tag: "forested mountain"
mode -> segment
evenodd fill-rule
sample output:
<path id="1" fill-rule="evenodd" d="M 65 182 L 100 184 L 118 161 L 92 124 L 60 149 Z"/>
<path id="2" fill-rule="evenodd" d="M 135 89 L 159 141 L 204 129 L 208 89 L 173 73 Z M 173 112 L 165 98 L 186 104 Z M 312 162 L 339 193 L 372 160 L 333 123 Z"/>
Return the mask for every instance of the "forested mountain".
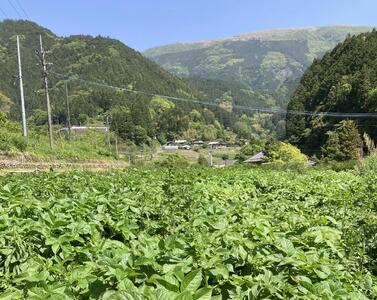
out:
<path id="1" fill-rule="evenodd" d="M 112 118 L 112 128 L 121 138 L 140 144 L 151 141 L 156 137 L 161 142 L 177 137 L 194 138 L 209 140 L 218 138 L 234 142 L 234 132 L 240 138 L 263 138 L 270 134 L 282 136 L 283 120 L 267 115 L 256 114 L 251 110 L 241 110 L 234 107 L 239 105 L 255 108 L 263 107 L 268 108 L 279 106 L 279 98 L 265 91 L 256 91 L 244 85 L 228 81 L 206 80 L 199 78 L 183 79 L 171 74 L 154 62 L 118 41 L 113 39 L 102 37 L 81 36 L 59 37 L 50 31 L 32 22 L 7 20 L 0 24 L 0 110 L 10 113 L 13 119 L 20 119 L 19 94 L 18 80 L 13 75 L 17 74 L 16 34 L 20 36 L 24 79 L 26 109 L 29 122 L 35 125 L 42 125 L 46 123 L 45 101 L 43 89 L 40 59 L 35 51 L 39 49 L 39 34 L 42 34 L 45 48 L 49 50 L 47 61 L 53 63 L 49 68 L 50 91 L 54 124 L 64 125 L 66 121 L 65 91 L 64 84 L 68 83 L 71 106 L 71 118 L 73 124 L 84 124 L 88 122 L 102 122 L 105 114 L 110 114 Z M 88 81 L 152 93 L 192 99 L 199 99 L 216 105 L 200 105 L 195 101 L 172 101 L 164 98 L 132 93 L 91 85 Z"/>
<path id="2" fill-rule="evenodd" d="M 325 52 L 334 48 L 337 44 L 345 39 L 348 34 L 358 34 L 372 29 L 367 27 L 339 26 L 329 26 L 287 30 L 274 30 L 247 34 L 221 40 L 187 43 L 181 43 L 149 49 L 143 53 L 168 70 L 182 77 L 195 77 L 235 82 L 257 91 L 261 90 L 270 92 L 281 107 L 285 108 L 290 95 L 306 68 L 310 66 L 314 58 L 322 57 Z"/>
<path id="3" fill-rule="evenodd" d="M 189 98 L 204 96 L 183 80 L 173 75 L 145 57 L 140 53 L 113 39 L 102 37 L 81 36 L 59 37 L 50 31 L 31 22 L 7 20 L 0 24 L 0 110 L 7 112 L 15 119 L 20 118 L 18 80 L 13 76 L 17 74 L 16 34 L 20 36 L 24 80 L 26 108 L 29 121 L 34 124 L 40 125 L 45 123 L 46 118 L 40 58 L 36 52 L 39 48 L 39 34 L 42 34 L 45 48 L 49 50 L 47 61 L 53 64 L 49 68 L 50 93 L 53 110 L 53 119 L 55 124 L 64 124 L 66 119 L 65 96 L 64 83 L 68 83 L 73 124 L 83 124 L 89 120 L 101 123 L 104 113 L 114 114 L 113 128 L 122 137 L 141 143 L 156 136 L 170 137 L 181 134 L 189 129 L 190 123 L 189 113 L 194 110 L 200 114 L 195 118 L 200 120 L 201 132 L 208 132 L 212 127 L 215 137 L 227 127 L 232 127 L 234 114 L 223 109 L 213 107 L 207 109 L 189 102 L 172 103 L 166 99 L 131 93 L 91 85 L 77 79 L 83 79 L 119 87 L 159 94 Z M 122 126 L 116 124 L 116 120 L 124 122 Z"/>
<path id="4" fill-rule="evenodd" d="M 377 113 L 377 33 L 374 29 L 372 32 L 349 37 L 332 51 L 326 54 L 322 59 L 314 61 L 312 65 L 304 74 L 288 106 L 292 110 L 321 112 L 366 113 Z M 309 153 L 320 150 L 329 139 L 336 126 L 343 118 L 332 118 L 320 116 L 311 117 L 293 116 L 287 116 L 287 136 L 290 141 L 298 145 Z M 368 133 L 372 138 L 377 139 L 376 117 L 364 119 L 360 118 L 355 120 L 359 133 Z"/>
<path id="5" fill-rule="evenodd" d="M 41 98 L 33 93 L 42 87 L 41 73 L 41 66 L 36 66 L 40 61 L 35 51 L 39 49 L 39 34 L 42 34 L 45 47 L 51 52 L 47 56 L 47 60 L 54 64 L 51 68 L 52 92 L 52 97 L 55 107 L 60 102 L 59 91 L 54 89 L 57 82 L 54 72 L 70 75 L 78 75 L 82 78 L 119 86 L 143 90 L 149 92 L 156 92 L 179 96 L 191 97 L 196 94 L 180 79 L 172 75 L 138 53 L 120 42 L 109 38 L 85 36 L 73 36 L 66 38 L 58 37 L 48 30 L 28 21 L 14 21 L 8 20 L 0 23 L 0 90 L 13 101 L 18 101 L 18 88 L 14 88 L 14 79 L 11 75 L 17 75 L 17 68 L 16 35 L 20 35 L 22 59 L 24 74 L 25 93 L 27 98 L 27 108 L 29 112 L 41 106 Z M 111 105 L 111 99 L 106 99 L 106 103 L 90 103 L 92 99 L 87 99 L 89 104 L 102 108 L 106 105 Z"/>

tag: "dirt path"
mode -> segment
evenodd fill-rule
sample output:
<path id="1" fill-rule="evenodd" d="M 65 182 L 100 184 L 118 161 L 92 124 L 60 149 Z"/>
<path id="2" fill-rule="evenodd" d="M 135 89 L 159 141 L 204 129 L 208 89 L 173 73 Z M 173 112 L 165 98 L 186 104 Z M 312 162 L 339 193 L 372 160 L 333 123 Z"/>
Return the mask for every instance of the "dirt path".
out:
<path id="1" fill-rule="evenodd" d="M 30 161 L 22 157 L 12 157 L 0 156 L 0 173 L 19 172 L 29 172 L 40 171 L 53 170 L 57 171 L 76 170 L 85 170 L 102 171 L 118 169 L 122 169 L 128 166 L 127 162 L 121 161 L 112 160 L 104 161 L 95 161 L 75 162 L 53 161 L 44 162 L 40 161 Z"/>

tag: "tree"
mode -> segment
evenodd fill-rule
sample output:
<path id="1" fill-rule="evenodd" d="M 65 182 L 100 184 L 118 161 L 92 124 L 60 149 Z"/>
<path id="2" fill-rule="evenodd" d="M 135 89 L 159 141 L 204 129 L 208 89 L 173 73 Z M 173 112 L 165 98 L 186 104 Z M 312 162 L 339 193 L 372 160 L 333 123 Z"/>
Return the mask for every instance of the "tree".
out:
<path id="1" fill-rule="evenodd" d="M 300 151 L 296 146 L 286 143 L 278 141 L 272 139 L 266 143 L 265 149 L 264 153 L 268 162 L 272 163 L 277 166 L 285 166 L 306 167 L 308 164 L 308 160 L 307 156 Z"/>
<path id="2" fill-rule="evenodd" d="M 137 145 L 141 145 L 149 143 L 150 139 L 149 139 L 146 131 L 142 126 L 138 125 L 136 125 L 133 129 L 133 139 L 132 139 L 135 143 Z"/>
<path id="3" fill-rule="evenodd" d="M 264 154 L 271 160 L 275 159 L 275 156 L 277 152 L 278 151 L 281 144 L 277 140 L 273 138 L 269 138 L 266 143 L 264 149 Z"/>
<path id="4" fill-rule="evenodd" d="M 47 117 L 47 112 L 43 110 L 39 109 L 35 109 L 33 112 L 33 114 L 29 119 L 30 123 L 34 125 L 39 126 L 46 125 L 47 123 L 48 115 Z"/>
<path id="5" fill-rule="evenodd" d="M 111 119 L 111 125 L 110 129 L 115 132 L 118 136 L 125 140 L 133 140 L 132 135 L 133 130 L 134 126 L 131 115 L 130 111 L 127 107 L 121 106 L 116 106 L 110 111 Z"/>
<path id="6" fill-rule="evenodd" d="M 342 161 L 353 160 L 357 160 L 361 158 L 362 152 L 362 140 L 359 133 L 355 122 L 351 120 L 343 120 L 336 126 L 334 131 L 328 131 L 327 134 L 328 138 L 322 150 L 324 156 L 329 159 L 334 160 Z"/>
<path id="7" fill-rule="evenodd" d="M 177 154 L 170 154 L 165 157 L 165 158 L 161 160 L 156 162 L 155 164 L 158 166 L 171 168 L 176 167 L 185 167 L 189 165 L 188 161 L 187 160 L 183 155 Z"/>

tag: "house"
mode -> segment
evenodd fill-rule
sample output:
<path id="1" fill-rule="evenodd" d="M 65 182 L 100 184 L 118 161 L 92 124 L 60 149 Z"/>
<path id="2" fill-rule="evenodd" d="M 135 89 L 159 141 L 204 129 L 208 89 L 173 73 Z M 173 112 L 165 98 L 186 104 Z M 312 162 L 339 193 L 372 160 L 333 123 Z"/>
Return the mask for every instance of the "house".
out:
<path id="1" fill-rule="evenodd" d="M 187 144 L 187 140 L 175 140 L 173 143 L 173 144 L 178 145 L 182 145 Z"/>
<path id="2" fill-rule="evenodd" d="M 244 163 L 257 164 L 261 164 L 265 162 L 266 160 L 265 154 L 262 152 L 260 152 L 250 158 L 244 161 Z"/>
<path id="3" fill-rule="evenodd" d="M 220 141 L 213 141 L 208 143 L 208 146 L 213 149 L 225 149 L 227 146 L 228 145 L 224 142 Z"/>
<path id="4" fill-rule="evenodd" d="M 201 140 L 192 140 L 191 143 L 191 145 L 196 145 L 200 146 L 204 144 L 205 143 Z"/>
<path id="5" fill-rule="evenodd" d="M 162 148 L 165 150 L 178 150 L 179 148 L 180 147 L 173 145 L 170 144 L 166 145 Z"/>
<path id="6" fill-rule="evenodd" d="M 213 142 L 209 142 L 208 145 L 208 146 L 213 147 L 217 146 L 218 144 L 219 146 L 219 142 L 217 141 L 211 141 Z"/>

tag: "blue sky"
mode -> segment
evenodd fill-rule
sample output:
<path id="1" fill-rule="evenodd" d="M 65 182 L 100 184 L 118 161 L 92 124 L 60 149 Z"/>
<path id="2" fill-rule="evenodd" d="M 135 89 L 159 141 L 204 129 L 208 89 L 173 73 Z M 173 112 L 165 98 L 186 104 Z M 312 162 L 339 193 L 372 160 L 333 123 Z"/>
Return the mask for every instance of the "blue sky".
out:
<path id="1" fill-rule="evenodd" d="M 181 41 L 201 40 L 218 38 L 266 29 L 342 24 L 353 25 L 377 25 L 377 0 L 371 0 L 201 0 L 70 0 L 59 1 L 54 0 L 0 0 L 0 18 L 5 19 L 3 12 L 10 18 L 20 18 L 9 2 L 16 8 L 22 17 L 23 13 L 18 4 L 20 2 L 30 19 L 50 29 L 57 34 L 63 36 L 78 34 L 104 35 L 119 39 L 128 45 L 141 51 L 151 47 Z"/>

